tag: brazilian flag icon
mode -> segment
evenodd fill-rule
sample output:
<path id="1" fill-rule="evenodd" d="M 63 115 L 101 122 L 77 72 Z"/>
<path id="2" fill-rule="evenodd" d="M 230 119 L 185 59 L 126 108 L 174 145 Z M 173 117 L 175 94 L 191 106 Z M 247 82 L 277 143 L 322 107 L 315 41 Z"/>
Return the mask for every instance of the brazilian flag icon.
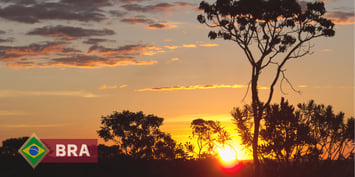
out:
<path id="1" fill-rule="evenodd" d="M 26 160 L 34 169 L 46 155 L 49 151 L 48 149 L 42 141 L 34 134 L 23 144 L 23 145 L 18 151 Z"/>

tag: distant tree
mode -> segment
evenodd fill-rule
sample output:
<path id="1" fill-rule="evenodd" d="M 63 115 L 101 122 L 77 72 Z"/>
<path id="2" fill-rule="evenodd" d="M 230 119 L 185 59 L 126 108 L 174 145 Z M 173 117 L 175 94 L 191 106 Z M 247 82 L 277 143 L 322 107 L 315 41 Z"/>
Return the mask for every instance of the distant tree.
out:
<path id="1" fill-rule="evenodd" d="M 0 147 L 0 155 L 7 156 L 17 156 L 19 155 L 18 151 L 21 147 L 26 141 L 29 137 L 22 137 L 18 138 L 11 138 L 7 139 L 2 142 L 2 147 Z"/>
<path id="2" fill-rule="evenodd" d="M 217 0 L 212 4 L 202 1 L 198 9 L 203 10 L 204 14 L 197 17 L 198 21 L 214 29 L 208 33 L 208 37 L 212 40 L 218 38 L 235 42 L 243 51 L 252 68 L 250 85 L 252 97 L 252 109 L 253 131 L 248 138 L 252 138 L 253 157 L 257 173 L 259 170 L 258 149 L 258 145 L 260 122 L 262 120 L 265 109 L 269 106 L 273 96 L 275 86 L 278 80 L 285 81 L 293 88 L 289 81 L 286 77 L 284 68 L 287 62 L 293 59 L 302 57 L 311 53 L 311 45 L 310 41 L 323 36 L 328 37 L 334 36 L 335 33 L 333 29 L 334 25 L 329 19 L 324 18 L 325 10 L 323 2 L 317 2 L 307 3 L 307 7 L 303 10 L 296 0 Z M 261 74 L 267 68 L 272 69 L 271 65 L 275 66 L 275 74 L 269 87 L 269 93 L 265 101 L 260 100 L 258 91 L 259 85 L 258 85 Z"/>
<path id="3" fill-rule="evenodd" d="M 190 142 L 184 146 L 188 149 L 189 152 L 194 152 L 194 148 L 196 147 L 197 149 L 197 154 L 198 158 L 203 158 L 208 156 L 211 155 L 214 151 L 217 144 L 223 145 L 223 146 L 228 143 L 231 139 L 229 133 L 221 126 L 220 122 L 216 121 L 200 119 L 196 119 L 191 122 L 192 134 L 192 138 L 196 140 L 196 146 L 193 146 Z"/>
<path id="4" fill-rule="evenodd" d="M 163 120 L 164 119 L 153 115 L 146 115 L 141 112 L 136 112 L 124 111 L 120 113 L 116 112 L 107 116 L 102 116 L 101 121 L 102 127 L 97 131 L 98 135 L 106 141 L 112 141 L 116 143 L 120 151 L 127 156 L 134 159 L 174 159 L 179 156 L 181 151 L 169 134 L 160 131 L 159 127 L 162 125 Z"/>

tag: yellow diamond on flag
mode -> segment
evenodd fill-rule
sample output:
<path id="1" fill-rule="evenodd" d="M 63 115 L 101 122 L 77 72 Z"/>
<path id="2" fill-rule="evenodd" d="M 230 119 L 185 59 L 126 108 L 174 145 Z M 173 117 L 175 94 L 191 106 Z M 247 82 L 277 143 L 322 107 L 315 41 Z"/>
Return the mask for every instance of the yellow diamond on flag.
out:
<path id="1" fill-rule="evenodd" d="M 31 145 L 24 149 L 23 148 L 23 152 L 32 157 L 33 158 L 35 158 L 41 154 L 45 152 L 45 150 L 37 145 L 35 144 L 31 144 Z"/>

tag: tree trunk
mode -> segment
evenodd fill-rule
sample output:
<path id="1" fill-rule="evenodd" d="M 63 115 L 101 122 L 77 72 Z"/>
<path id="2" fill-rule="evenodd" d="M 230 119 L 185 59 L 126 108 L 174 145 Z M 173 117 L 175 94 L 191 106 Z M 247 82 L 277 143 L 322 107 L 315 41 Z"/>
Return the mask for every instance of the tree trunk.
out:
<path id="1" fill-rule="evenodd" d="M 260 67 L 254 66 L 253 69 L 251 86 L 252 94 L 252 106 L 254 117 L 254 130 L 252 144 L 253 153 L 253 157 L 255 168 L 255 177 L 259 177 L 260 175 L 260 163 L 258 157 L 258 142 L 259 130 L 260 122 L 262 114 L 262 109 L 260 109 L 261 106 L 258 95 L 257 81 L 258 81 Z"/>

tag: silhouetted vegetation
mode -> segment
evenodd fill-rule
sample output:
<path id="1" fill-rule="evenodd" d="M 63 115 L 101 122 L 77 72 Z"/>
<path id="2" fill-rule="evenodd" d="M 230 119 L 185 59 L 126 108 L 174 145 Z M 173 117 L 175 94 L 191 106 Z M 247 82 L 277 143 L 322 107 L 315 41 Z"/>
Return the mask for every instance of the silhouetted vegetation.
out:
<path id="1" fill-rule="evenodd" d="M 183 146 L 175 142 L 168 133 L 161 132 L 158 128 L 162 125 L 163 119 L 153 115 L 146 115 L 141 112 L 122 111 L 102 117 L 102 127 L 96 132 L 107 141 L 111 140 L 116 144 L 110 146 L 98 145 L 99 160 L 98 164 L 61 164 L 41 163 L 33 170 L 17 151 L 29 137 L 13 138 L 5 140 L 0 148 L 0 166 L 1 176 L 86 176 L 110 176 L 114 175 L 127 176 L 143 176 L 147 177 L 165 176 L 174 177 L 189 176 L 193 177 L 200 176 L 222 177 L 226 176 L 245 177 L 255 177 L 254 170 L 256 164 L 246 161 L 241 161 L 238 165 L 236 171 L 231 172 L 225 169 L 213 155 L 213 151 L 217 145 L 229 144 L 230 137 L 218 121 L 196 119 L 191 122 L 192 133 L 198 147 L 196 158 L 188 158 Z M 297 110 L 282 98 L 281 103 L 272 105 L 265 110 L 260 132 L 263 144 L 258 148 L 262 160 L 259 177 L 273 177 L 277 176 L 298 177 L 302 176 L 323 177 L 354 177 L 354 162 L 353 158 L 354 148 L 354 118 L 345 119 L 343 113 L 334 114 L 331 106 L 318 105 L 311 101 L 307 104 L 299 104 Z M 251 137 L 252 109 L 250 105 L 246 105 L 242 108 L 234 108 L 233 115 L 244 144 L 250 147 L 253 141 Z"/>
<path id="2" fill-rule="evenodd" d="M 276 159 L 281 163 L 289 164 L 290 160 L 294 161 L 301 160 L 322 160 L 326 159 L 331 160 L 353 159 L 354 147 L 354 118 L 344 119 L 344 113 L 334 114 L 331 106 L 318 105 L 311 101 L 307 104 L 303 103 L 298 105 L 298 111 L 295 108 L 282 98 L 281 103 L 272 105 L 266 108 L 263 121 L 261 125 L 260 135 L 262 143 L 258 150 L 261 159 Z M 252 125 L 252 109 L 248 104 L 241 108 L 234 108 L 232 115 L 238 128 L 238 132 L 242 139 L 243 144 L 250 147 L 252 143 L 251 133 Z"/>
<path id="3" fill-rule="evenodd" d="M 19 155 L 18 151 L 28 138 L 29 137 L 21 137 L 19 138 L 11 138 L 7 139 L 2 142 L 2 147 L 0 147 L 0 155 L 3 156 L 9 156 L 13 157 L 16 156 L 20 156 L 20 153 Z"/>
<path id="4" fill-rule="evenodd" d="M 175 141 L 171 138 L 170 134 L 160 131 L 159 127 L 162 126 L 163 118 L 152 115 L 146 115 L 141 112 L 136 112 L 124 111 L 120 113 L 115 111 L 112 115 L 102 116 L 101 121 L 102 127 L 97 131 L 98 135 L 106 141 L 112 141 L 117 145 L 110 148 L 106 147 L 102 147 L 103 149 L 107 149 L 111 151 L 111 156 L 115 153 L 122 153 L 126 157 L 134 159 L 169 159 L 184 158 L 184 152 L 181 145 L 177 145 Z M 119 151 L 112 151 L 112 148 L 117 148 Z"/>
<path id="5" fill-rule="evenodd" d="M 332 21 L 324 17 L 326 11 L 323 2 L 317 2 L 307 3 L 306 9 L 302 9 L 299 3 L 295 0 L 216 0 L 216 2 L 211 4 L 202 0 L 198 9 L 203 10 L 204 15 L 198 15 L 197 19 L 201 24 L 205 24 L 213 29 L 208 33 L 208 37 L 213 40 L 219 38 L 235 42 L 243 51 L 252 68 L 250 86 L 252 97 L 251 107 L 253 116 L 251 117 L 254 122 L 253 133 L 249 132 L 244 132 L 249 134 L 247 138 L 252 138 L 252 145 L 254 162 L 256 165 L 256 172 L 258 172 L 259 156 L 259 130 L 260 122 L 263 118 L 265 110 L 269 107 L 273 96 L 275 86 L 278 80 L 285 81 L 293 88 L 286 76 L 284 67 L 287 62 L 293 59 L 303 57 L 311 52 L 311 40 L 321 37 L 332 37 L 335 33 Z M 269 94 L 265 101 L 260 100 L 258 91 L 260 74 L 267 68 L 271 69 L 276 68 L 275 74 L 269 87 Z M 276 66 L 274 67 L 268 67 L 272 65 Z"/>
<path id="6" fill-rule="evenodd" d="M 189 142 L 185 143 L 185 147 L 187 151 L 193 154 L 196 154 L 198 159 L 210 157 L 211 155 L 215 153 L 216 147 L 217 145 L 221 145 L 223 146 L 228 143 L 231 139 L 230 134 L 221 126 L 220 122 L 216 121 L 200 119 L 196 119 L 191 122 L 192 133 L 193 137 L 189 137 L 194 141 L 195 146 Z M 197 150 L 194 149 L 196 148 Z"/>

